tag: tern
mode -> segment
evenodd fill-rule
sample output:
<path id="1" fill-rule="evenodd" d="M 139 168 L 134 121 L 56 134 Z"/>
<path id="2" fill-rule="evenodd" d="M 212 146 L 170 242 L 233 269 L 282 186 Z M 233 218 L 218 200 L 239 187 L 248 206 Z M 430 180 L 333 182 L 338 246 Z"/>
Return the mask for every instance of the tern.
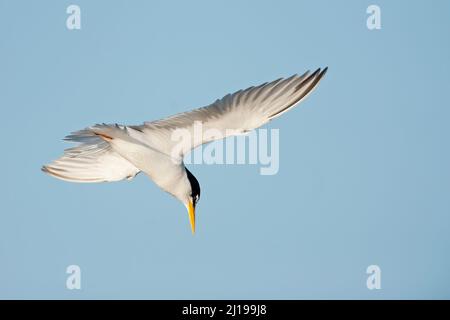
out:
<path id="1" fill-rule="evenodd" d="M 72 133 L 63 140 L 79 143 L 74 147 L 65 150 L 60 158 L 41 168 L 44 172 L 56 178 L 67 181 L 85 183 L 110 182 L 133 178 L 140 172 L 145 173 L 159 187 L 183 203 L 187 209 L 192 233 L 195 234 L 195 209 L 200 197 L 200 184 L 183 163 L 183 157 L 193 149 L 202 144 L 234 135 L 240 135 L 262 126 L 293 108 L 315 89 L 327 70 L 319 68 L 312 73 L 308 71 L 303 74 L 268 82 L 229 94 L 207 106 L 171 116 L 167 118 L 137 125 L 99 124 Z M 174 139 L 175 132 L 180 132 L 189 137 L 188 139 Z M 201 122 L 201 134 L 194 134 L 196 122 Z M 214 135 L 202 134 L 209 130 L 214 130 Z"/>

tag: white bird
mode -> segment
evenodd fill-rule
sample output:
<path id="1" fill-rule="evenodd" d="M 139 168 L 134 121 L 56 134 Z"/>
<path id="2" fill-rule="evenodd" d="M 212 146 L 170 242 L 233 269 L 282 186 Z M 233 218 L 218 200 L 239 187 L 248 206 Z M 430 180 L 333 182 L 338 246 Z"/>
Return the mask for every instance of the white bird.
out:
<path id="1" fill-rule="evenodd" d="M 200 196 L 200 186 L 197 180 L 184 165 L 183 156 L 199 145 L 232 135 L 244 134 L 265 124 L 291 109 L 306 97 L 315 88 L 326 72 L 328 68 L 318 69 L 310 75 L 309 71 L 300 76 L 294 75 L 285 79 L 281 78 L 270 83 L 266 83 L 227 95 L 208 106 L 182 113 L 160 120 L 149 122 L 136 126 L 98 124 L 68 135 L 65 140 L 80 143 L 76 146 L 65 150 L 64 155 L 50 164 L 42 167 L 43 171 L 56 178 L 72 182 L 90 183 L 99 182 L 109 182 L 132 178 L 142 171 L 146 174 L 162 189 L 172 195 L 184 204 L 188 211 L 192 233 L 195 233 L 195 208 Z M 174 139 L 173 134 L 178 130 L 191 137 L 181 141 Z M 195 134 L 194 129 L 196 121 L 201 123 L 201 134 Z M 209 135 L 203 134 L 212 129 L 222 135 Z"/>

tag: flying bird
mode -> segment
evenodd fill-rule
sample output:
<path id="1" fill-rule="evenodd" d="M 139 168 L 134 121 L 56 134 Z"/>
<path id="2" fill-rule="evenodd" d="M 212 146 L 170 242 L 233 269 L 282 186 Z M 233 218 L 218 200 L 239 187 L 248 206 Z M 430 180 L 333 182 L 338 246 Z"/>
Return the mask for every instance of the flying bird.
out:
<path id="1" fill-rule="evenodd" d="M 183 156 L 199 145 L 229 136 L 244 134 L 265 124 L 296 106 L 301 101 L 316 87 L 327 71 L 319 69 L 312 73 L 307 72 L 302 75 L 296 75 L 255 86 L 229 94 L 207 106 L 140 125 L 99 124 L 71 133 L 64 140 L 79 143 L 74 147 L 66 149 L 61 157 L 50 164 L 42 167 L 44 172 L 56 178 L 67 181 L 84 183 L 109 182 L 133 178 L 141 171 L 147 175 L 163 190 L 169 193 L 183 203 L 187 209 L 192 233 L 195 233 L 195 209 L 200 197 L 200 184 L 183 163 Z M 202 134 L 211 128 L 222 135 L 213 135 L 195 134 L 194 129 L 197 122 L 201 123 Z M 178 130 L 188 135 L 190 139 L 178 140 L 173 138 L 174 133 Z"/>

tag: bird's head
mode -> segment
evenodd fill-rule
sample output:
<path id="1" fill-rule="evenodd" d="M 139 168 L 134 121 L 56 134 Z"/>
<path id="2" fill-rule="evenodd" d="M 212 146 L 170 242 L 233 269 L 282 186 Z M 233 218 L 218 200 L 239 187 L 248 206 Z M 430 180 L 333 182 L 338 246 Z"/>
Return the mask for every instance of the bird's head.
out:
<path id="1" fill-rule="evenodd" d="M 188 180 L 190 184 L 190 192 L 187 197 L 185 205 L 186 206 L 188 211 L 191 228 L 193 235 L 195 232 L 195 211 L 196 205 L 200 198 L 200 186 L 197 180 L 191 172 L 186 168 L 186 173 Z"/>

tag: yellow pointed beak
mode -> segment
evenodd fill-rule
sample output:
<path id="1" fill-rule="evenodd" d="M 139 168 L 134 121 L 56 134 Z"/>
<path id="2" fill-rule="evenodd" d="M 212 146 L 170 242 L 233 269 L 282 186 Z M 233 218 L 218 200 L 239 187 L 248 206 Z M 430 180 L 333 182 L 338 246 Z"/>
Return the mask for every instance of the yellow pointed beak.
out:
<path id="1" fill-rule="evenodd" d="M 193 234 L 195 234 L 195 208 L 192 202 L 193 201 L 189 201 L 188 206 L 187 204 L 188 209 L 189 219 L 191 227 L 192 233 Z"/>

